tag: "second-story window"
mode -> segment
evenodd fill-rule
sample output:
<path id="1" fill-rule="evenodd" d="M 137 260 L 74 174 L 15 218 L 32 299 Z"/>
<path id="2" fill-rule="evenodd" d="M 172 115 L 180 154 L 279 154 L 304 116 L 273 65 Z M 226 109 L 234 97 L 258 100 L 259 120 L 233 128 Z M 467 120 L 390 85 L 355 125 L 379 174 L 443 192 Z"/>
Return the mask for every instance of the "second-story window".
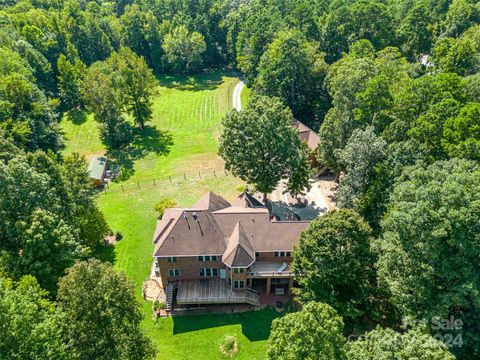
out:
<path id="1" fill-rule="evenodd" d="M 169 276 L 172 277 L 177 277 L 181 274 L 179 274 L 179 270 L 177 269 L 169 269 Z"/>
<path id="2" fill-rule="evenodd" d="M 213 261 L 217 261 L 217 256 L 215 255 L 201 255 L 197 257 L 198 261 L 202 262 Z"/>
<path id="3" fill-rule="evenodd" d="M 291 256 L 291 254 L 288 250 L 287 252 L 283 251 L 277 251 L 279 252 L 275 252 L 274 255 L 276 257 L 280 257 Z"/>
<path id="4" fill-rule="evenodd" d="M 243 268 L 234 268 L 233 271 L 235 274 L 240 273 L 244 273 L 245 269 Z"/>
<path id="5" fill-rule="evenodd" d="M 173 263 L 177 262 L 177 258 L 173 256 L 171 257 L 167 257 L 167 262 L 169 263 Z"/>

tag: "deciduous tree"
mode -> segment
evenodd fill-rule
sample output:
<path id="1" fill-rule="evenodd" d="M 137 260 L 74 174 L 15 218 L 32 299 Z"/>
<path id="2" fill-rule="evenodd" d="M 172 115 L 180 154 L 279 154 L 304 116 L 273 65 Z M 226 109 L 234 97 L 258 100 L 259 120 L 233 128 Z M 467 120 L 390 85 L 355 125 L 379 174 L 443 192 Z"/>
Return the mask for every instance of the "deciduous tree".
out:
<path id="1" fill-rule="evenodd" d="M 299 285 L 295 292 L 301 302 L 318 301 L 330 304 L 351 326 L 353 322 L 372 316 L 373 312 L 372 298 L 375 294 L 376 278 L 373 266 L 375 259 L 370 250 L 371 230 L 367 223 L 356 213 L 351 210 L 335 210 L 313 221 L 301 235 L 298 244 L 293 253 L 292 269 Z"/>
<path id="2" fill-rule="evenodd" d="M 341 180 L 337 193 L 338 201 L 339 206 L 343 208 L 352 208 L 361 213 L 363 198 L 375 174 L 375 166 L 387 158 L 387 143 L 382 138 L 375 135 L 374 129 L 370 126 L 364 130 L 356 129 L 353 133 L 344 149 L 339 150 L 338 158 L 343 165 L 345 173 Z"/>
<path id="3" fill-rule="evenodd" d="M 75 59 L 74 63 L 70 62 L 62 53 L 57 61 L 58 77 L 58 82 L 59 92 L 63 105 L 66 110 L 72 109 L 82 104 L 81 89 L 81 84 L 86 71 L 86 67 L 79 58 Z"/>
<path id="4" fill-rule="evenodd" d="M 315 360 L 332 360 L 330 359 L 342 360 L 346 359 L 344 350 L 345 340 L 342 333 L 343 329 L 343 323 L 342 319 L 332 307 L 326 304 L 311 302 L 303 307 L 301 311 L 290 313 L 273 321 L 269 340 L 267 346 L 267 358 L 271 360 L 283 359 L 290 360 L 317 359 Z"/>
<path id="5" fill-rule="evenodd" d="M 315 44 L 307 42 L 305 38 L 299 31 L 290 30 L 279 32 L 274 40 L 268 47 L 262 57 L 258 69 L 258 75 L 255 82 L 255 91 L 270 96 L 276 96 L 283 100 L 286 105 L 290 107 L 295 117 L 312 121 L 315 115 L 322 117 L 326 111 L 329 100 L 328 95 L 322 86 L 323 81 L 326 75 L 327 65 L 324 61 L 324 54 L 320 53 Z"/>
<path id="6" fill-rule="evenodd" d="M 347 343 L 347 356 L 349 360 L 376 360 L 380 359 L 399 360 L 409 360 L 413 359 L 420 360 L 454 360 L 455 356 L 451 353 L 445 345 L 427 333 L 416 330 L 411 330 L 402 334 L 390 329 L 383 329 L 379 327 L 369 332 L 361 339 Z"/>
<path id="7" fill-rule="evenodd" d="M 45 358 L 62 360 L 76 359 L 75 354 L 70 347 L 65 336 L 65 317 L 47 297 L 47 292 L 40 288 L 34 276 L 24 276 L 16 283 L 0 274 L 0 322 L 2 329 L 2 334 L 0 338 L 0 357 L 6 359 L 18 359 Z"/>
<path id="8" fill-rule="evenodd" d="M 152 97 L 156 94 L 157 82 L 151 70 L 148 66 L 144 58 L 135 54 L 128 48 L 123 48 L 117 53 L 113 53 L 107 61 L 107 64 L 118 77 L 120 86 L 124 96 L 124 107 L 127 112 L 132 115 L 135 122 L 143 129 L 147 121 L 151 119 L 152 113 Z"/>
<path id="9" fill-rule="evenodd" d="M 255 186 L 257 190 L 263 193 L 265 200 L 267 194 L 274 190 L 281 179 L 286 177 L 295 170 L 291 167 L 296 164 L 303 164 L 305 153 L 298 135 L 292 126 L 292 115 L 290 110 L 282 104 L 279 99 L 259 96 L 250 100 L 249 106 L 240 113 L 236 111 L 229 113 L 223 120 L 223 128 L 220 140 L 219 153 L 225 161 L 225 167 L 235 175 Z M 308 180 L 308 173 L 302 171 L 303 180 Z M 298 184 L 305 184 L 300 178 L 293 179 Z"/>
<path id="10" fill-rule="evenodd" d="M 73 349 L 77 352 L 79 359 L 148 359 L 153 357 L 154 353 L 152 345 L 143 333 L 140 327 L 141 315 L 134 291 L 134 284 L 122 273 L 115 271 L 111 265 L 97 260 L 90 260 L 86 262 L 79 262 L 67 271 L 67 275 L 60 280 L 57 299 L 59 308 L 65 313 L 65 320 L 68 331 L 68 339 Z"/>
<path id="11" fill-rule="evenodd" d="M 89 67 L 83 86 L 82 95 L 86 104 L 88 109 L 94 113 L 95 119 L 100 125 L 101 135 L 106 145 L 112 148 L 117 148 L 128 142 L 132 136 L 131 128 L 124 118 L 123 113 L 125 98 L 125 94 L 122 89 L 122 80 L 105 62 L 98 62 Z"/>
<path id="12" fill-rule="evenodd" d="M 463 347 L 454 350 L 465 358 L 474 358 L 480 355 L 476 317 L 470 315 L 479 311 L 480 298 L 476 289 L 479 285 L 480 274 L 476 263 L 479 256 L 480 212 L 480 170 L 477 163 L 464 160 L 455 159 L 448 161 L 438 161 L 429 166 L 419 165 L 405 169 L 403 175 L 398 181 L 390 197 L 389 209 L 382 223 L 383 237 L 376 242 L 379 258 L 377 265 L 380 279 L 389 286 L 395 302 L 404 315 L 419 319 L 431 319 L 435 317 L 446 319 L 452 316 L 459 318 L 463 321 L 462 335 L 470 340 L 464 342 Z"/>
<path id="13" fill-rule="evenodd" d="M 202 63 L 202 56 L 206 49 L 205 41 L 203 35 L 197 32 L 189 32 L 187 28 L 183 26 L 175 27 L 175 28 L 165 36 L 162 46 L 164 53 L 164 58 L 174 72 L 187 73 L 198 71 Z"/>

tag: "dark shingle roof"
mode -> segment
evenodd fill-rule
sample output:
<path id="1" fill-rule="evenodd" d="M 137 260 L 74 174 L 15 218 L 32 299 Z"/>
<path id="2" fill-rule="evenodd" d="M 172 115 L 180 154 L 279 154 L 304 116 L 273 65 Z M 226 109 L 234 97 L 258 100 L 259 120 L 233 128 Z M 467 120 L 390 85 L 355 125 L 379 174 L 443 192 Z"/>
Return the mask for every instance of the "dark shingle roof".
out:
<path id="1" fill-rule="evenodd" d="M 244 231 L 239 222 L 238 221 L 231 235 L 225 251 L 222 257 L 223 262 L 230 267 L 247 267 L 254 261 L 255 257 L 255 252 L 247 236 Z"/>
<path id="2" fill-rule="evenodd" d="M 208 192 L 191 207 L 191 209 L 197 209 L 202 210 L 215 211 L 223 209 L 232 206 L 229 202 L 220 196 L 212 192 Z"/>
<path id="3" fill-rule="evenodd" d="M 237 224 L 241 231 L 242 247 L 251 258 L 255 251 L 291 251 L 301 232 L 308 226 L 309 222 L 299 221 L 276 222 L 270 220 L 270 214 L 266 208 L 252 208 L 230 207 L 215 211 L 201 210 L 192 207 L 191 209 L 167 209 L 163 215 L 162 220 L 158 220 L 154 237 L 155 247 L 154 256 L 186 256 L 209 255 L 223 255 L 228 247 Z M 196 212 L 198 221 L 193 218 Z"/>

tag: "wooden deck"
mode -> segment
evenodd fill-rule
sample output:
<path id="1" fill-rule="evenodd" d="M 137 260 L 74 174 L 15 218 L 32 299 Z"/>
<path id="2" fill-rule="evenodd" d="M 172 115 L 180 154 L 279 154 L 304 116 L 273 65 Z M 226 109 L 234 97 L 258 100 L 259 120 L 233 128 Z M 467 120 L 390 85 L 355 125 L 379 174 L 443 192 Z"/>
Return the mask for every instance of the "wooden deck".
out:
<path id="1" fill-rule="evenodd" d="M 207 279 L 205 280 L 184 280 L 179 282 L 177 295 L 176 299 L 178 304 L 209 304 L 246 303 L 254 305 L 259 305 L 259 299 L 257 294 L 249 290 L 233 291 L 228 287 L 225 280 L 215 279 Z"/>

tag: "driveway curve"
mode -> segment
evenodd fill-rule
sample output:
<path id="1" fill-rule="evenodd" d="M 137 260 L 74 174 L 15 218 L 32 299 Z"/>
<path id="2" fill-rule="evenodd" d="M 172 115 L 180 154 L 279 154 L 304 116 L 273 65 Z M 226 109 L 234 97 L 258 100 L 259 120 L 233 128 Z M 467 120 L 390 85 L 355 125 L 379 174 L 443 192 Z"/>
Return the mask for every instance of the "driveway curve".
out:
<path id="1" fill-rule="evenodd" d="M 233 99 L 232 104 L 233 102 L 233 108 L 237 110 L 237 111 L 241 111 L 242 110 L 241 99 L 241 93 L 245 84 L 241 79 L 236 85 L 234 88 L 233 93 Z"/>

